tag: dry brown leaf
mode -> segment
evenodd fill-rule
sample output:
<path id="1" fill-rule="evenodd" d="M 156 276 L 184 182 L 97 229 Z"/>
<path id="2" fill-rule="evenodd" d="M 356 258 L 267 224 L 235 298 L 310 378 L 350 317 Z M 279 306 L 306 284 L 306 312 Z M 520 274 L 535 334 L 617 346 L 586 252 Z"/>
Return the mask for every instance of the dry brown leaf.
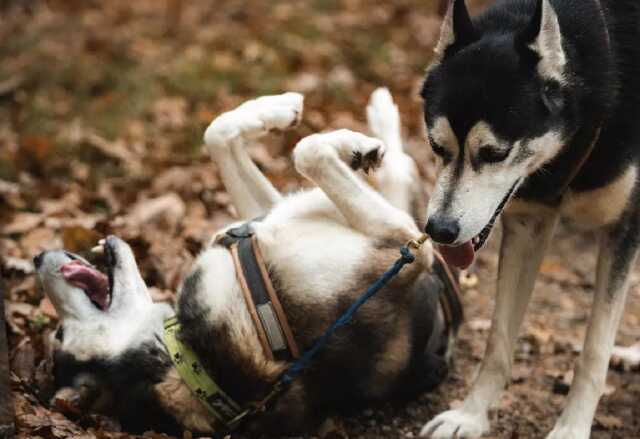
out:
<path id="1" fill-rule="evenodd" d="M 623 427 L 623 423 L 622 419 L 616 416 L 612 415 L 596 414 L 595 419 L 596 424 L 603 428 L 607 430 L 619 429 Z"/>
<path id="2" fill-rule="evenodd" d="M 81 226 L 73 226 L 69 227 L 62 228 L 62 238 L 65 249 L 72 252 L 79 252 L 92 248 L 102 236 L 102 235 L 93 229 L 85 228 Z"/>
<path id="3" fill-rule="evenodd" d="M 39 227 L 24 235 L 20 240 L 20 245 L 23 250 L 25 256 L 32 258 L 42 251 L 54 249 L 62 247 L 62 242 L 56 235 L 55 231 L 49 228 Z"/>
<path id="4" fill-rule="evenodd" d="M 41 213 L 18 212 L 14 215 L 11 221 L 2 228 L 2 233 L 6 235 L 18 234 L 22 234 L 36 228 L 43 221 L 44 217 Z"/>
<path id="5" fill-rule="evenodd" d="M 541 264 L 540 273 L 556 282 L 563 284 L 578 285 L 582 285 L 584 282 L 581 277 L 569 269 L 567 268 L 567 264 L 550 261 L 545 261 Z"/>
<path id="6" fill-rule="evenodd" d="M 136 227 L 147 226 L 151 223 L 159 223 L 173 230 L 181 220 L 185 213 L 186 207 L 181 198 L 175 193 L 169 193 L 156 198 L 142 200 L 135 205 L 124 220 L 129 226 Z"/>

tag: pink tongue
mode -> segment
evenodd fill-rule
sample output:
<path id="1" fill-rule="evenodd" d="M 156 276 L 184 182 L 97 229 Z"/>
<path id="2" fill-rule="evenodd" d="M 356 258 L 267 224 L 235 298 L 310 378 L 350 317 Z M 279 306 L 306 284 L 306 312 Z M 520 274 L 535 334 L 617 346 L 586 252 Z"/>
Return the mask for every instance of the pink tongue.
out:
<path id="1" fill-rule="evenodd" d="M 93 268 L 86 265 L 77 259 L 62 266 L 60 270 L 64 278 L 70 283 L 84 290 L 88 297 L 98 305 L 103 310 L 107 309 L 109 300 L 109 284 L 107 276 Z"/>
<path id="2" fill-rule="evenodd" d="M 461 269 L 465 269 L 470 266 L 474 259 L 475 253 L 471 242 L 467 242 L 461 245 L 453 247 L 451 246 L 439 245 L 438 249 L 441 254 L 447 263 Z"/>

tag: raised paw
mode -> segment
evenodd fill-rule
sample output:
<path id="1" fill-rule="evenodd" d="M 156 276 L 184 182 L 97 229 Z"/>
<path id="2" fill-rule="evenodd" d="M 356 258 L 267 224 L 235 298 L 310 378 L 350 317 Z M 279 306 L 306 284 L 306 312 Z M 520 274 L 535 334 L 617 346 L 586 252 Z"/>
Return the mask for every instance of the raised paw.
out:
<path id="1" fill-rule="evenodd" d="M 353 170 L 357 170 L 362 169 L 365 173 L 369 173 L 370 170 L 378 168 L 381 162 L 384 155 L 384 149 L 381 143 L 381 145 L 374 148 L 365 153 L 361 151 L 355 150 L 352 153 L 351 159 L 350 166 Z"/>
<path id="2" fill-rule="evenodd" d="M 611 360 L 611 366 L 614 368 L 625 371 L 640 370 L 640 343 L 635 343 L 637 344 L 627 347 L 623 347 L 617 346 L 613 348 Z"/>
<path id="3" fill-rule="evenodd" d="M 225 146 L 235 139 L 256 139 L 272 131 L 285 130 L 294 127 L 299 123 L 303 109 L 303 96 L 298 93 L 289 92 L 280 95 L 264 96 L 248 101 L 231 111 L 224 113 L 213 120 L 204 133 L 204 142 L 211 147 Z"/>
<path id="4" fill-rule="evenodd" d="M 473 414 L 465 412 L 461 410 L 451 410 L 442 413 L 426 424 L 420 432 L 420 436 L 435 439 L 449 439 L 478 438 L 489 431 L 489 423 L 485 414 Z"/>
<path id="5" fill-rule="evenodd" d="M 300 141 L 295 149 L 294 154 L 297 169 L 304 175 L 321 165 L 324 157 L 337 154 L 338 158 L 355 170 L 361 169 L 367 172 L 378 167 L 383 159 L 385 151 L 384 144 L 378 139 L 345 129 L 308 136 Z"/>

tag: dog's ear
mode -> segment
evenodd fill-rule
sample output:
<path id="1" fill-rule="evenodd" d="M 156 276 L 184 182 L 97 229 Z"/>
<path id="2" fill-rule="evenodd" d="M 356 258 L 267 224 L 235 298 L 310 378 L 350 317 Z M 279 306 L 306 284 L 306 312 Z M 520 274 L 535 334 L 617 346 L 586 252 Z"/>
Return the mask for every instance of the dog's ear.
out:
<path id="1" fill-rule="evenodd" d="M 566 55 L 562 46 L 562 37 L 560 25 L 558 17 L 549 0 L 538 0 L 535 12 L 530 23 L 525 30 L 518 35 L 517 40 L 518 44 L 534 52 L 539 59 L 537 66 L 538 72 L 543 80 L 552 80 L 563 84 L 566 62 Z"/>
<path id="2" fill-rule="evenodd" d="M 449 4 L 441 26 L 440 38 L 434 50 L 434 57 L 432 61 L 432 65 L 438 64 L 444 57 L 448 49 L 453 47 L 459 49 L 470 44 L 479 39 L 479 35 L 474 27 L 470 17 L 464 0 L 449 0 Z"/>

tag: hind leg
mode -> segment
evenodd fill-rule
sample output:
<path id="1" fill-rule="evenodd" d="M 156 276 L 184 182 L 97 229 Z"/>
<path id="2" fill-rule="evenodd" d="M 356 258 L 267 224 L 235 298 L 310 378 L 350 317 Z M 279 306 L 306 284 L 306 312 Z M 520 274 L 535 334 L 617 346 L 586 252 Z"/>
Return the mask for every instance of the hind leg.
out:
<path id="1" fill-rule="evenodd" d="M 372 93 L 367 109 L 367 118 L 369 127 L 372 133 L 384 143 L 386 151 L 385 158 L 371 178 L 379 191 L 392 205 L 407 212 L 415 218 L 423 217 L 426 211 L 426 197 L 420 179 L 417 167 L 413 159 L 404 152 L 402 144 L 400 117 L 397 107 L 393 101 L 392 96 L 386 88 L 378 88 Z"/>
<path id="2" fill-rule="evenodd" d="M 390 240 L 410 241 L 421 234 L 413 219 L 405 212 L 391 205 L 387 200 L 356 176 L 354 170 L 361 169 L 368 170 L 379 166 L 385 151 L 383 143 L 379 140 L 348 130 L 340 130 L 332 132 L 308 136 L 299 142 L 294 151 L 294 160 L 297 171 L 312 181 L 324 192 L 342 214 L 350 226 L 369 237 Z M 431 249 L 426 244 L 416 255 L 422 263 L 430 265 L 432 260 Z"/>

